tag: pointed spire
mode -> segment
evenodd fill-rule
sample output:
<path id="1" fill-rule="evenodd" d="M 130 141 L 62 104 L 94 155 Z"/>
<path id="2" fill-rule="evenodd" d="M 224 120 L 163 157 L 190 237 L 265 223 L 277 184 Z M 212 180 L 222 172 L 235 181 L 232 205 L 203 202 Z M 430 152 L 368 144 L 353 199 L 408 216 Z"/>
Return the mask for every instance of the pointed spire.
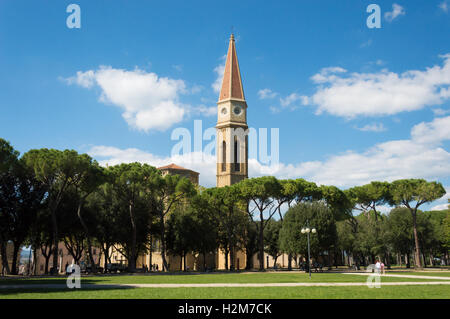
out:
<path id="1" fill-rule="evenodd" d="M 235 99 L 245 100 L 242 83 L 239 67 L 236 51 L 234 36 L 232 33 L 230 37 L 229 45 L 224 73 L 221 90 L 220 92 L 219 101 L 225 100 L 230 98 Z"/>

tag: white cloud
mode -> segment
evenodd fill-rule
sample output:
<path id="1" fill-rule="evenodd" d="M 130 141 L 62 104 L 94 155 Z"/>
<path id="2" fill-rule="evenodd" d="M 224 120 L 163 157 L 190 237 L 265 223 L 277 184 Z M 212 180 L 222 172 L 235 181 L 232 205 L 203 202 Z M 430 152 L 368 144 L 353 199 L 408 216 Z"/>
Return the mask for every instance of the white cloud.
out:
<path id="1" fill-rule="evenodd" d="M 386 131 L 386 129 L 383 124 L 384 123 L 374 123 L 372 124 L 368 124 L 360 128 L 358 127 L 354 127 L 357 129 L 361 131 L 376 132 L 381 132 Z"/>
<path id="2" fill-rule="evenodd" d="M 308 103 L 308 97 L 306 96 L 300 95 L 296 93 L 293 93 L 291 94 L 285 98 L 280 98 L 280 102 L 283 107 L 291 106 L 294 103 L 298 101 L 303 105 L 307 105 Z"/>
<path id="3" fill-rule="evenodd" d="M 390 12 L 386 12 L 384 16 L 384 17 L 388 22 L 392 22 L 395 19 L 401 15 L 405 15 L 405 11 L 403 7 L 395 3 L 392 6 L 392 11 Z"/>
<path id="4" fill-rule="evenodd" d="M 348 71 L 340 67 L 325 67 L 327 68 L 322 68 L 320 72 L 311 77 L 312 80 L 316 83 L 324 83 L 336 80 L 338 77 L 334 74 L 340 73 L 344 73 Z"/>
<path id="5" fill-rule="evenodd" d="M 443 210 L 447 210 L 449 206 L 448 202 L 447 204 L 442 204 L 434 206 L 429 210 L 431 211 L 436 211 Z"/>
<path id="6" fill-rule="evenodd" d="M 70 85 L 72 84 L 76 84 L 82 87 L 87 88 L 91 88 L 95 83 L 95 72 L 91 70 L 85 72 L 77 71 L 77 72 L 76 76 L 65 79 L 63 78 L 59 78 L 64 81 Z"/>
<path id="7" fill-rule="evenodd" d="M 449 204 L 448 199 L 450 199 L 450 187 L 446 187 L 445 189 L 446 193 L 442 198 L 439 199 L 434 203 L 437 204 L 428 210 L 445 210 L 449 208 Z"/>
<path id="8" fill-rule="evenodd" d="M 115 69 L 109 66 L 102 66 L 97 70 L 89 70 L 85 72 L 77 72 L 76 76 L 65 79 L 68 84 L 76 84 L 86 88 L 90 88 L 97 84 L 101 89 L 100 101 L 104 103 L 115 105 L 123 110 L 122 116 L 130 126 L 139 130 L 148 131 L 153 129 L 162 131 L 183 120 L 187 106 L 179 102 L 179 95 L 183 93 L 187 93 L 184 81 L 161 77 L 154 73 L 148 73 L 137 68 L 132 71 L 120 69 Z"/>
<path id="9" fill-rule="evenodd" d="M 450 139 L 450 116 L 440 118 L 436 118 L 431 122 L 426 123 L 424 122 L 414 126 L 411 132 L 411 135 L 414 141 L 419 143 L 426 144 L 435 144 Z"/>
<path id="10" fill-rule="evenodd" d="M 200 113 L 203 116 L 216 116 L 217 114 L 217 108 L 216 106 L 208 107 L 204 105 L 199 105 L 201 106 L 194 107 L 191 109 L 191 113 L 194 114 Z"/>
<path id="11" fill-rule="evenodd" d="M 375 180 L 384 181 L 391 181 L 404 178 L 424 178 L 428 180 L 439 180 L 450 176 L 450 153 L 438 146 L 438 142 L 450 139 L 450 135 L 443 134 L 447 129 L 436 120 L 429 123 L 420 123 L 412 128 L 412 138 L 408 140 L 394 140 L 377 144 L 363 152 L 348 151 L 343 153 L 331 156 L 323 161 L 312 161 L 289 164 L 282 163 L 271 166 L 263 165 L 254 158 L 249 159 L 249 176 L 254 177 L 266 175 L 271 175 L 281 178 L 297 178 L 301 177 L 319 184 L 333 185 L 344 188 L 368 183 Z M 134 148 L 122 150 L 117 148 L 104 146 L 95 146 L 88 153 L 99 160 L 102 165 L 114 165 L 119 163 L 136 161 L 148 163 L 155 166 L 160 166 L 174 163 L 199 172 L 202 185 L 210 187 L 215 185 L 216 159 L 214 155 L 192 153 L 170 157 L 161 157 Z M 416 133 L 424 130 L 433 137 L 434 144 L 423 143 L 423 136 Z M 450 119 L 450 115 L 446 120 Z"/>
<path id="12" fill-rule="evenodd" d="M 213 69 L 216 74 L 216 79 L 212 85 L 214 92 L 219 93 L 220 93 L 220 91 L 222 83 L 224 73 L 226 60 L 226 55 L 225 55 L 221 57 L 222 63 Z"/>
<path id="13" fill-rule="evenodd" d="M 426 106 L 441 104 L 450 98 L 450 54 L 440 56 L 444 59 L 443 66 L 434 66 L 423 71 L 413 70 L 399 74 L 385 70 L 375 73 L 348 73 L 345 69 L 338 67 L 325 68 L 310 78 L 318 85 L 315 93 L 310 99 L 317 107 L 316 114 L 326 112 L 338 116 L 353 118 L 357 116 L 367 116 L 390 115 L 407 111 L 419 110 Z"/>
<path id="14" fill-rule="evenodd" d="M 445 110 L 441 108 L 435 108 L 437 109 L 432 109 L 433 113 L 437 116 L 443 116 L 450 113 L 450 109 Z"/>
<path id="15" fill-rule="evenodd" d="M 271 89 L 266 88 L 264 89 L 259 90 L 257 94 L 258 94 L 259 99 L 271 99 L 275 98 L 278 94 L 278 93 L 272 91 Z"/>
<path id="16" fill-rule="evenodd" d="M 441 10 L 447 13 L 449 9 L 448 8 L 448 4 L 446 0 L 444 1 L 442 1 L 438 6 Z"/>
<path id="17" fill-rule="evenodd" d="M 302 95 L 300 95 L 296 93 L 291 93 L 291 94 L 287 96 L 284 98 L 280 97 L 279 102 L 280 100 L 280 107 L 271 106 L 270 109 L 272 113 L 278 113 L 285 109 L 293 110 L 297 109 L 300 105 L 304 106 L 309 104 L 309 100 L 308 96 Z"/>

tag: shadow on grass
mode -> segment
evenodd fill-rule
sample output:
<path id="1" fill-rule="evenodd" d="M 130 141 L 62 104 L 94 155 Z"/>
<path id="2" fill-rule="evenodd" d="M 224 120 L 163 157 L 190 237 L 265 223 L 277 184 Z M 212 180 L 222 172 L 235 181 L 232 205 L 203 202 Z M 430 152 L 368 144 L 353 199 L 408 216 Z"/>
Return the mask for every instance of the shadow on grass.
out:
<path id="1" fill-rule="evenodd" d="M 2 297 L 25 294 L 41 295 L 44 300 L 46 294 L 51 294 L 60 293 L 63 299 L 70 298 L 70 294 L 73 293 L 84 292 L 88 291 L 93 293 L 111 290 L 132 290 L 137 288 L 129 286 L 107 285 L 95 285 L 96 287 L 91 286 L 88 288 L 83 289 L 83 283 L 80 289 L 75 288 L 71 289 L 66 287 L 50 288 L 45 287 L 39 288 L 27 288 L 19 289 L 15 288 L 9 289 L 0 289 L 0 300 Z M 19 295 L 17 299 L 22 299 Z"/>

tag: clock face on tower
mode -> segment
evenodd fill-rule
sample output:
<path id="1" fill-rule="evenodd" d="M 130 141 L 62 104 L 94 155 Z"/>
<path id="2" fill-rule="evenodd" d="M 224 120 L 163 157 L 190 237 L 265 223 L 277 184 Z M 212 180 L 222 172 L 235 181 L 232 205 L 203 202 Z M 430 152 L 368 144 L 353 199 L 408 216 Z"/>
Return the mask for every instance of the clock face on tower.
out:
<path id="1" fill-rule="evenodd" d="M 242 109 L 241 107 L 237 105 L 238 106 L 234 106 L 233 111 L 236 115 L 240 115 L 242 113 Z"/>
<path id="2" fill-rule="evenodd" d="M 222 115 L 226 115 L 227 113 L 227 107 L 226 109 L 225 107 L 221 109 L 221 113 Z"/>

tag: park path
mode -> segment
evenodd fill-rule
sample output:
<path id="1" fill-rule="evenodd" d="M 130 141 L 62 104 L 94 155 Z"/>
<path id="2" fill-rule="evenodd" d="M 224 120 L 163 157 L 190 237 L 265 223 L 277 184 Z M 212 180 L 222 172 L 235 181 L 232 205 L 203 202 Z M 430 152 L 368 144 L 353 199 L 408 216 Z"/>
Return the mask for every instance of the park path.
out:
<path id="1" fill-rule="evenodd" d="M 196 288 L 219 287 L 239 288 L 244 287 L 326 287 L 359 286 L 366 286 L 367 282 L 347 282 L 343 283 L 205 283 L 173 284 L 104 284 L 100 285 L 90 284 L 81 285 L 81 289 L 109 289 L 144 288 Z M 68 289 L 66 285 L 62 284 L 26 284 L 24 285 L 0 285 L 0 291 L 6 289 Z M 445 281 L 419 282 L 381 282 L 381 286 L 393 286 L 416 285 L 450 285 L 450 280 Z"/>
<path id="2" fill-rule="evenodd" d="M 380 276 L 383 277 L 389 277 L 408 278 L 426 279 L 445 280 L 449 280 L 450 282 L 450 277 L 438 276 L 433 276 L 413 275 L 409 275 L 391 274 L 385 274 Z M 342 274 L 351 275 L 356 275 L 367 276 L 371 274 L 372 273 L 344 273 Z"/>

